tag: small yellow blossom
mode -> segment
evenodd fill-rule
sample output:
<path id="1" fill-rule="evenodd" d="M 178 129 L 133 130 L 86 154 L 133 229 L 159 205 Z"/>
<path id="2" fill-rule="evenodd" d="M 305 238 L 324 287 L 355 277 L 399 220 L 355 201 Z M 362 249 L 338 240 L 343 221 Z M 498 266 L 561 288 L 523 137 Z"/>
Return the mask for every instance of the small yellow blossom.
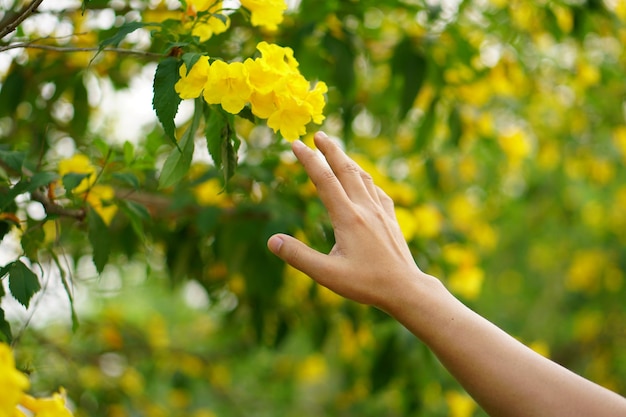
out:
<path id="1" fill-rule="evenodd" d="M 205 42 L 213 36 L 225 32 L 230 26 L 230 18 L 226 15 L 221 14 L 223 7 L 222 1 L 204 0 L 191 0 L 187 2 L 188 6 L 187 14 L 191 16 L 197 17 L 197 12 L 208 12 L 208 13 L 186 24 L 187 28 L 191 27 L 191 32 L 193 36 L 197 36 L 201 42 Z"/>
<path id="2" fill-rule="evenodd" d="M 51 398 L 35 398 L 28 395 L 25 395 L 21 403 L 23 407 L 33 412 L 35 417 L 72 417 L 72 413 L 67 408 L 64 393 L 55 393 Z"/>
<path id="3" fill-rule="evenodd" d="M 182 99 L 192 99 L 200 96 L 208 79 L 208 74 L 210 66 L 208 56 L 201 56 L 189 71 L 184 63 L 181 66 L 179 70 L 180 79 L 175 85 L 175 90 Z"/>
<path id="4" fill-rule="evenodd" d="M 110 224 L 118 209 L 118 207 L 112 203 L 115 196 L 115 191 L 112 186 L 104 185 L 94 185 L 89 191 L 87 195 L 86 200 L 107 226 Z"/>
<path id="5" fill-rule="evenodd" d="M 473 399 L 467 394 L 455 391 L 450 391 L 445 393 L 446 402 L 450 411 L 449 416 L 452 417 L 471 417 L 474 413 L 477 406 Z"/>
<path id="6" fill-rule="evenodd" d="M 243 63 L 239 62 L 227 63 L 217 60 L 211 64 L 207 82 L 204 88 L 204 98 L 207 103 L 212 104 L 221 104 L 225 111 L 234 114 L 238 114 L 243 108 L 248 101 L 252 90 L 248 81 L 248 72 Z"/>
<path id="7" fill-rule="evenodd" d="M 204 206 L 223 206 L 227 201 L 227 196 L 223 192 L 223 188 L 220 181 L 216 178 L 212 178 L 195 186 L 192 191 L 199 205 Z"/>
<path id="8" fill-rule="evenodd" d="M 30 383 L 27 377 L 23 373 L 16 369 L 13 355 L 9 346 L 0 342 L 0 394 L 0 417 L 12 417 L 16 407 L 25 394 L 24 391 L 29 388 Z"/>
<path id="9" fill-rule="evenodd" d="M 81 181 L 73 190 L 73 192 L 78 194 L 87 191 L 92 184 L 96 181 L 96 168 L 91 163 L 91 162 L 87 156 L 82 154 L 76 154 L 68 159 L 61 160 L 58 165 L 58 172 L 61 177 L 71 173 L 76 174 L 87 174 L 88 176 Z"/>
<path id="10" fill-rule="evenodd" d="M 259 26 L 272 31 L 277 30 L 277 25 L 282 22 L 284 12 L 287 8 L 286 0 L 241 0 L 241 5 L 251 12 L 251 22 L 253 26 Z"/>

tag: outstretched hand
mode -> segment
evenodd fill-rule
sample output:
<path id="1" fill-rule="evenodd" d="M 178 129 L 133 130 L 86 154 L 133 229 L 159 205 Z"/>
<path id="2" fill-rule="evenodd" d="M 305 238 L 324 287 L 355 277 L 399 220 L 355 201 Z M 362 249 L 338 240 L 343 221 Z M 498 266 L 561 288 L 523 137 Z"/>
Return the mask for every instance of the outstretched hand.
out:
<path id="1" fill-rule="evenodd" d="M 395 217 L 393 201 L 374 183 L 371 176 L 362 169 L 322 132 L 315 134 L 315 143 L 329 164 L 324 163 L 317 153 L 299 141 L 293 142 L 292 149 L 316 187 L 322 201 L 328 211 L 335 235 L 335 244 L 329 254 L 322 254 L 294 238 L 284 234 L 273 235 L 268 241 L 268 246 L 271 251 L 292 266 L 308 275 L 320 284 L 347 298 L 387 310 L 395 297 L 403 292 L 409 282 L 424 276 L 415 263 Z"/>

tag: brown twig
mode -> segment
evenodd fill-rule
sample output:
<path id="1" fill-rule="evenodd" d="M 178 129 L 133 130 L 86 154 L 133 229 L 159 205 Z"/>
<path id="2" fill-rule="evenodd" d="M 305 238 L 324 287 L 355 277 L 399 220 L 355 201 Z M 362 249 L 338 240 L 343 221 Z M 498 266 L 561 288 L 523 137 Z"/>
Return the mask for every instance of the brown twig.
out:
<path id="1" fill-rule="evenodd" d="M 67 53 L 76 52 L 109 52 L 127 55 L 138 55 L 150 58 L 163 58 L 163 54 L 137 50 L 133 50 L 121 48 L 107 48 L 101 49 L 97 47 L 64 47 L 51 45 L 39 44 L 28 42 L 22 42 L 18 43 L 15 43 L 3 46 L 0 46 L 0 52 L 1 52 L 13 49 L 36 49 Z"/>
<path id="2" fill-rule="evenodd" d="M 59 216 L 73 218 L 79 221 L 83 221 L 86 216 L 86 210 L 82 208 L 80 209 L 69 209 L 62 206 L 49 199 L 45 194 L 38 190 L 31 192 L 31 199 L 38 202 L 42 204 L 44 208 L 47 215 L 57 215 Z"/>
<path id="3" fill-rule="evenodd" d="M 34 0 L 29 4 L 24 6 L 21 10 L 14 14 L 8 14 L 0 23 L 0 39 L 12 32 L 39 7 L 43 0 Z"/>

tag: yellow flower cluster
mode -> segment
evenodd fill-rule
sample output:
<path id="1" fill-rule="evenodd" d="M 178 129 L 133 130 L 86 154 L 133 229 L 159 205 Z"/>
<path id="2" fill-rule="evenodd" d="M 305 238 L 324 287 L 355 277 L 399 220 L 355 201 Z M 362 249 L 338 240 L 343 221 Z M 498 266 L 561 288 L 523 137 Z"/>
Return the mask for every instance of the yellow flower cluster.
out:
<path id="1" fill-rule="evenodd" d="M 195 18 L 185 24 L 185 29 L 191 29 L 191 35 L 198 37 L 201 42 L 208 40 L 213 36 L 225 32 L 230 26 L 230 18 L 226 15 L 221 13 L 223 9 L 223 2 L 211 0 L 188 0 L 186 15 Z M 207 12 L 202 14 L 201 17 L 197 17 L 199 12 Z"/>
<path id="2" fill-rule="evenodd" d="M 323 111 L 327 87 L 324 82 L 317 82 L 313 88 L 298 70 L 298 63 L 294 57 L 293 49 L 263 42 L 256 45 L 262 56 L 255 59 L 249 58 L 243 62 L 228 63 L 215 59 L 211 64 L 208 56 L 203 56 L 188 70 L 184 63 L 180 68 L 180 78 L 174 88 L 182 99 L 198 98 L 201 94 L 208 104 L 220 104 L 225 111 L 236 115 L 249 103 L 253 114 L 262 119 L 267 119 L 267 124 L 276 132 L 280 131 L 287 140 L 294 140 L 306 133 L 306 125 L 312 121 L 318 125 L 324 120 Z"/>
<path id="3" fill-rule="evenodd" d="M 287 3 L 283 0 L 241 0 L 241 5 L 251 12 L 251 22 L 253 26 L 259 26 L 271 30 L 276 30 L 278 24 L 282 23 L 284 11 L 287 9 Z"/>
<path id="4" fill-rule="evenodd" d="M 97 175 L 96 169 L 86 155 L 76 154 L 70 158 L 60 161 L 58 165 L 58 171 L 61 177 L 71 173 L 78 174 L 86 174 L 87 176 L 73 189 L 73 193 L 79 195 L 83 195 L 86 201 L 96 212 L 101 218 L 106 225 L 110 224 L 117 211 L 117 206 L 109 203 L 115 197 L 115 192 L 112 186 L 95 184 Z"/>
<path id="5" fill-rule="evenodd" d="M 0 394 L 0 417 L 25 417 L 26 415 L 17 407 L 19 406 L 31 412 L 34 417 L 71 417 L 72 415 L 65 405 L 65 399 L 63 395 L 58 393 L 48 398 L 35 398 L 23 392 L 28 389 L 30 385 L 29 381 L 25 374 L 16 369 L 13 355 L 9 346 L 0 342 Z"/>

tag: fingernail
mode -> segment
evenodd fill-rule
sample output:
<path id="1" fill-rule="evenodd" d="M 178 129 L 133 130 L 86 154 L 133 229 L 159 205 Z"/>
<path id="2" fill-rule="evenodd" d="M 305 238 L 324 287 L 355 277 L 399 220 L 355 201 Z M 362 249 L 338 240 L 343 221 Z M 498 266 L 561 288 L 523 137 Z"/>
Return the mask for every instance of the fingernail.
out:
<path id="1" fill-rule="evenodd" d="M 277 236 L 273 236 L 269 239 L 268 244 L 268 246 L 270 250 L 274 253 L 278 253 L 284 242 L 283 239 Z"/>
<path id="2" fill-rule="evenodd" d="M 328 138 L 328 136 L 325 132 L 321 131 L 319 131 L 315 134 L 320 138 Z"/>

